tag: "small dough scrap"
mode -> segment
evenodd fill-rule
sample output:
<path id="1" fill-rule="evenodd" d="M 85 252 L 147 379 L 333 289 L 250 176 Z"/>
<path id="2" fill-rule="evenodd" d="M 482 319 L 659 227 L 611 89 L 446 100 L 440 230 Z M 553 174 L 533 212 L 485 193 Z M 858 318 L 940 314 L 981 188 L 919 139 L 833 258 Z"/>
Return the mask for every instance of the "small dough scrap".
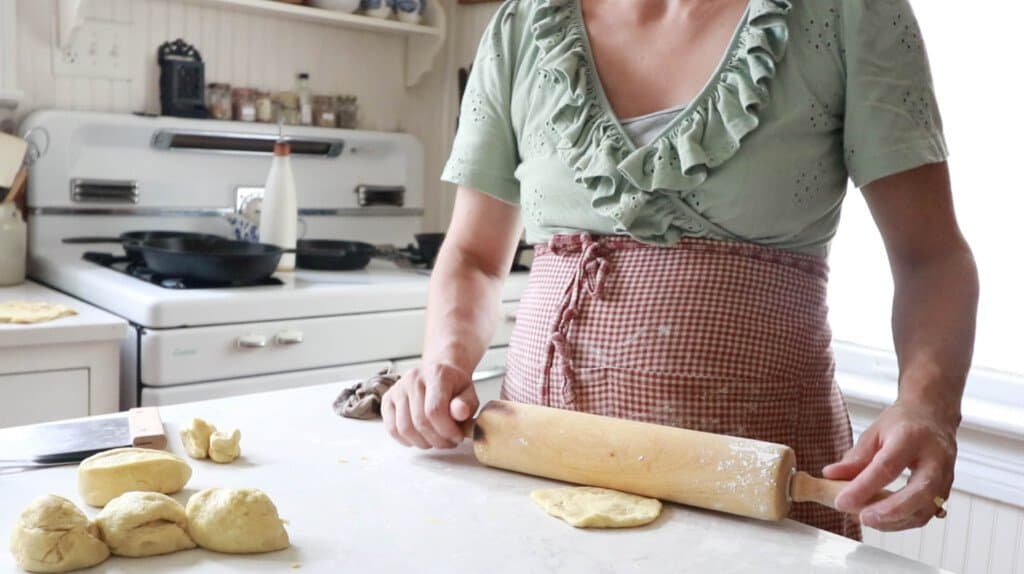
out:
<path id="1" fill-rule="evenodd" d="M 236 429 L 231 433 L 217 431 L 213 432 L 209 441 L 209 456 L 212 461 L 219 463 L 229 463 L 240 457 L 240 431 Z"/>
<path id="2" fill-rule="evenodd" d="M 270 552 L 289 548 L 289 538 L 275 506 L 268 496 L 258 489 L 247 488 L 241 489 L 211 488 L 199 492 L 191 496 L 186 506 L 190 534 L 197 545 L 212 551 L 237 554 Z"/>
<path id="3" fill-rule="evenodd" d="M 216 431 L 216 427 L 204 420 L 199 418 L 193 418 L 189 426 L 181 429 L 179 433 L 184 447 L 188 455 L 195 459 L 207 459 L 211 435 Z"/>
<path id="4" fill-rule="evenodd" d="M 84 460 L 78 468 L 78 490 L 85 503 L 95 507 L 102 507 L 115 498 L 128 491 L 146 491 L 170 494 L 180 491 L 188 481 L 192 473 L 191 467 L 180 457 L 164 451 L 136 448 L 120 448 L 99 453 Z"/>
<path id="5" fill-rule="evenodd" d="M 94 566 L 109 558 L 110 552 L 106 544 L 100 539 L 98 529 L 75 504 L 65 498 L 54 495 L 46 495 L 33 500 L 20 516 L 13 530 L 10 542 L 10 549 L 17 565 L 26 571 L 40 573 L 61 573 Z"/>
<path id="6" fill-rule="evenodd" d="M 659 500 L 596 487 L 567 487 L 563 488 L 537 490 L 531 493 L 531 499 L 546 512 L 578 528 L 620 528 L 640 526 L 653 522 L 661 513 L 662 505 Z"/>
<path id="7" fill-rule="evenodd" d="M 49 321 L 64 317 L 78 315 L 75 310 L 64 305 L 44 302 L 7 301 L 0 303 L 0 323 L 29 324 Z"/>
<path id="8" fill-rule="evenodd" d="M 197 547 L 187 532 L 187 519 L 184 507 L 179 503 L 165 494 L 152 492 L 130 491 L 112 500 L 100 511 L 95 520 L 101 536 L 115 556 L 141 557 L 165 554 Z"/>

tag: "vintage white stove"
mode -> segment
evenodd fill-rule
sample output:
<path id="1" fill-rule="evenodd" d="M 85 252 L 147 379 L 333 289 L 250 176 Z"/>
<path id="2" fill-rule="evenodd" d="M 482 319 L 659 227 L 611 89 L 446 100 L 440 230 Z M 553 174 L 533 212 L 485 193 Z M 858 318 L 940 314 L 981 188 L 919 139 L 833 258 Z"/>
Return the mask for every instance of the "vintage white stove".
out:
<path id="1" fill-rule="evenodd" d="M 365 270 L 339 272 L 302 270 L 274 275 L 279 285 L 183 289 L 172 280 L 153 283 L 83 258 L 86 251 L 122 255 L 119 244 L 65 245 L 61 239 L 76 236 L 114 236 L 127 231 L 150 230 L 197 231 L 231 236 L 229 219 L 259 192 L 270 165 L 270 152 L 278 127 L 256 124 L 55 111 L 30 114 L 21 127 L 34 155 L 28 195 L 30 230 L 30 275 L 35 279 L 128 320 L 134 327 L 122 350 L 121 406 L 168 404 L 368 376 L 384 366 L 407 369 L 420 353 L 429 272 L 375 259 Z M 403 246 L 422 228 L 424 167 L 420 142 L 408 135 L 311 128 L 287 127 L 285 133 L 292 143 L 301 225 L 306 238 L 355 240 Z M 513 273 L 504 291 L 506 317 L 480 370 L 500 369 L 525 273 Z"/>

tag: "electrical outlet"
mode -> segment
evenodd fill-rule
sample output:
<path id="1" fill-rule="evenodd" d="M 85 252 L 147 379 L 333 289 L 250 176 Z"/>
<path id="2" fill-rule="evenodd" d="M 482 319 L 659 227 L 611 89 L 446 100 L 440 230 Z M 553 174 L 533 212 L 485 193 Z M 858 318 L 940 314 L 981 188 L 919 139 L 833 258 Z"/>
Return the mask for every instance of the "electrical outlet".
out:
<path id="1" fill-rule="evenodd" d="M 132 79 L 128 55 L 136 53 L 135 37 L 130 24 L 104 21 L 86 20 L 73 36 L 71 43 L 63 48 L 53 50 L 53 64 L 55 76 L 86 77 L 104 79 Z"/>

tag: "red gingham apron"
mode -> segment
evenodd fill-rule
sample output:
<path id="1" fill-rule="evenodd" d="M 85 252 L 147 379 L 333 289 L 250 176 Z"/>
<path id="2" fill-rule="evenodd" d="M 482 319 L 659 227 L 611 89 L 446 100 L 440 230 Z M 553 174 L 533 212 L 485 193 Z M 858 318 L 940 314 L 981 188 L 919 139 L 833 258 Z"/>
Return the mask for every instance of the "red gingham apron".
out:
<path id="1" fill-rule="evenodd" d="M 586 235 L 558 235 L 547 244 L 538 246 L 527 286 L 520 303 L 508 353 L 506 378 L 501 392 L 504 399 L 786 444 L 795 449 L 799 468 L 819 477 L 822 466 L 838 460 L 853 442 L 845 401 L 834 381 L 826 302 L 827 266 L 823 259 L 750 244 L 687 238 L 671 248 L 650 246 L 622 237 L 593 238 Z M 860 528 L 844 515 L 816 504 L 794 504 L 790 518 L 859 540 Z"/>

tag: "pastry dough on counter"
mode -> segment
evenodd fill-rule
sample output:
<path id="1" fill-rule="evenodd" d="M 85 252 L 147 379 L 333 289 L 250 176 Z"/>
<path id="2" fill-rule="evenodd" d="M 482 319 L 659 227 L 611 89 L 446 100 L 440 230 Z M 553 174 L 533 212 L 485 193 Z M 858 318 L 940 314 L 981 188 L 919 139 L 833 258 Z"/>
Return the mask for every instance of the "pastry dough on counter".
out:
<path id="1" fill-rule="evenodd" d="M 95 520 L 102 538 L 116 556 L 141 557 L 165 554 L 197 547 L 187 532 L 187 519 L 184 506 L 163 493 L 132 491 L 113 499 L 100 511 Z"/>
<path id="2" fill-rule="evenodd" d="M 99 453 L 84 460 L 78 468 L 78 486 L 79 492 L 85 502 L 93 507 L 102 507 L 115 498 L 128 491 L 146 491 L 172 494 L 181 490 L 191 477 L 192 469 L 183 459 L 168 452 L 141 448 L 120 448 Z"/>
<path id="3" fill-rule="evenodd" d="M 73 316 L 79 314 L 73 309 L 64 305 L 45 302 L 7 301 L 0 303 L 0 323 L 31 324 L 54 320 L 62 317 Z"/>
<path id="4" fill-rule="evenodd" d="M 20 516 L 14 528 L 10 541 L 10 550 L 18 566 L 27 571 L 41 573 L 61 573 L 94 566 L 106 560 L 110 554 L 108 547 L 100 538 L 98 529 L 74 503 L 62 497 L 50 494 L 34 499 Z"/>
<path id="5" fill-rule="evenodd" d="M 584 486 L 537 490 L 531 493 L 532 500 L 548 513 L 576 527 L 583 528 L 619 528 L 639 526 L 653 522 L 660 514 L 663 504 L 658 500 L 602 488 Z"/>

